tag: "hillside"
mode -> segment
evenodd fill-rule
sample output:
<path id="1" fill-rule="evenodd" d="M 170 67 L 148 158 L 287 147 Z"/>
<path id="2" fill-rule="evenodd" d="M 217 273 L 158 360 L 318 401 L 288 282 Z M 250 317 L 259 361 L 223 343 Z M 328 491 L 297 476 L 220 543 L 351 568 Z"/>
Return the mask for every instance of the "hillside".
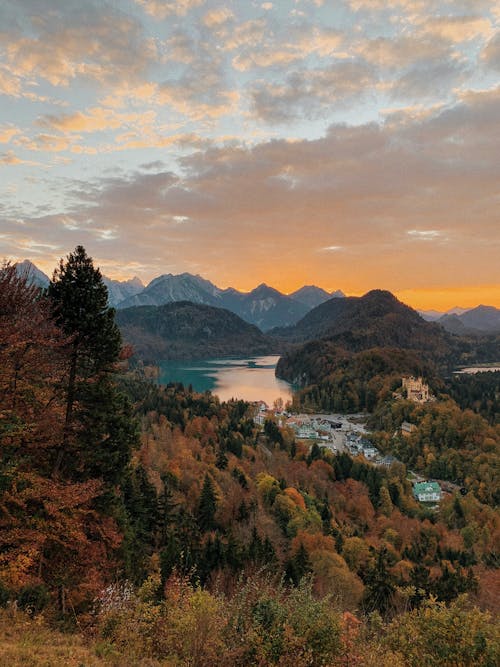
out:
<path id="1" fill-rule="evenodd" d="M 425 321 L 411 308 L 399 301 L 390 292 L 379 290 L 373 290 L 361 297 L 348 297 L 341 299 L 331 299 L 313 309 L 294 326 L 272 330 L 272 335 L 283 340 L 298 343 L 314 340 L 326 340 L 352 351 L 358 351 L 375 347 L 389 347 L 418 350 L 425 358 L 442 360 L 450 354 L 451 349 L 450 338 L 439 326 Z"/>
<path id="2" fill-rule="evenodd" d="M 245 354 L 266 354 L 277 350 L 277 344 L 268 338 L 256 327 L 245 322 L 233 313 L 223 309 L 184 301 L 159 306 L 140 306 L 117 311 L 116 320 L 126 343 L 131 344 L 139 358 L 146 362 L 152 362 L 169 359 L 196 359 L 214 357 L 224 357 Z"/>

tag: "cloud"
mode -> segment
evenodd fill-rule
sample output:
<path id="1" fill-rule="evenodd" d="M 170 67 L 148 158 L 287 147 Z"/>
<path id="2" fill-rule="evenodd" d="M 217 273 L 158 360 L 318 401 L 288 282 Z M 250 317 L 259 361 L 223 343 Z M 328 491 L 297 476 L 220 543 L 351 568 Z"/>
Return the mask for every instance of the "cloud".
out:
<path id="1" fill-rule="evenodd" d="M 368 88 L 376 82 L 374 71 L 365 62 L 344 61 L 322 69 L 291 72 L 283 83 L 270 83 L 262 82 L 251 91 L 252 109 L 255 116 L 270 123 L 282 123 L 301 117 L 318 117 L 333 104 L 344 105 L 348 102 L 363 95 Z"/>
<path id="2" fill-rule="evenodd" d="M 479 16 L 441 16 L 428 19 L 422 27 L 422 32 L 447 40 L 455 44 L 468 41 L 478 37 L 485 39 L 492 35 L 492 26 L 489 19 Z"/>
<path id="3" fill-rule="evenodd" d="M 234 17 L 234 13 L 226 7 L 219 7 L 221 8 L 214 9 L 208 12 L 204 15 L 203 22 L 209 28 L 216 26 L 226 23 L 230 19 Z"/>
<path id="4" fill-rule="evenodd" d="M 141 25 L 132 17 L 120 11 L 107 2 L 99 3 L 89 0 L 83 5 L 75 0 L 68 0 L 58 6 L 45 0 L 34 5 L 26 0 L 6 0 L 0 11 L 0 20 L 11 20 L 13 28 L 0 34 L 0 45 L 4 49 L 7 74 L 4 69 L 4 82 L 11 94 L 19 94 L 19 79 L 29 82 L 33 78 L 45 80 L 56 86 L 67 86 L 78 78 L 110 83 L 132 79 L 142 73 L 155 56 L 154 44 L 145 37 Z"/>
<path id="5" fill-rule="evenodd" d="M 150 111 L 146 113 L 118 113 L 114 110 L 101 107 L 94 107 L 86 113 L 76 112 L 70 114 L 52 115 L 48 115 L 43 117 L 38 121 L 40 125 L 57 130 L 64 133 L 76 133 L 81 132 L 86 133 L 121 128 L 130 124 L 135 125 L 146 126 L 151 125 L 156 116 L 155 111 Z"/>
<path id="6" fill-rule="evenodd" d="M 372 123 L 354 127 L 335 123 L 323 137 L 315 140 L 271 140 L 252 145 L 203 146 L 180 159 L 177 174 L 157 163 L 130 174 L 74 183 L 64 196 L 71 203 L 65 212 L 66 220 L 44 217 L 25 221 L 23 236 L 29 232 L 37 242 L 64 242 L 68 248 L 80 240 L 106 261 L 116 261 L 119 256 L 130 254 L 130 248 L 139 249 L 141 262 L 151 266 L 151 275 L 177 265 L 180 269 L 197 264 L 199 272 L 230 284 L 234 275 L 246 276 L 247 285 L 255 275 L 280 284 L 287 266 L 294 267 L 296 282 L 307 282 L 307 275 L 324 284 L 354 289 L 353 261 L 357 267 L 358 289 L 368 289 L 374 282 L 392 289 L 424 287 L 433 281 L 445 284 L 451 280 L 465 284 L 490 283 L 499 252 L 496 207 L 500 177 L 500 89 L 465 93 L 457 104 L 425 114 L 408 112 L 406 119 L 390 117 L 386 125 Z M 275 259 L 275 247 L 280 247 L 279 277 Z M 408 275 L 408 266 L 418 265 L 419 271 Z M 70 218 L 75 229 L 67 227 Z"/>
<path id="7" fill-rule="evenodd" d="M 500 71 L 500 32 L 497 32 L 486 45 L 483 50 L 481 56 L 484 63 L 489 67 L 497 71 Z"/>
<path id="8" fill-rule="evenodd" d="M 4 153 L 0 153 L 0 164 L 5 166 L 22 165 L 35 166 L 39 166 L 42 164 L 40 162 L 32 160 L 26 160 L 21 158 L 17 155 L 11 150 Z"/>
<path id="9" fill-rule="evenodd" d="M 204 0 L 177 0 L 173 1 L 165 0 L 135 0 L 136 4 L 143 8 L 146 13 L 157 19 L 164 19 L 171 15 L 184 16 L 193 9 L 203 4 Z"/>
<path id="10" fill-rule="evenodd" d="M 80 150 L 74 142 L 82 138 L 76 135 L 69 137 L 46 133 L 40 133 L 32 137 L 20 136 L 15 139 L 14 143 L 26 150 L 41 152 L 53 153 L 62 152 L 70 150 L 76 151 Z M 91 150 L 89 146 L 88 150 Z"/>
<path id="11" fill-rule="evenodd" d="M 12 74 L 6 66 L 0 66 L 0 93 L 10 96 L 15 97 L 19 97 L 21 93 L 21 83 L 20 78 Z"/>
<path id="12" fill-rule="evenodd" d="M 407 235 L 417 240 L 428 241 L 434 241 L 442 236 L 442 232 L 437 230 L 420 230 L 415 229 L 407 231 Z"/>
<path id="13" fill-rule="evenodd" d="M 413 65 L 417 62 L 430 62 L 450 58 L 451 54 L 448 44 L 443 43 L 443 41 L 426 36 L 409 34 L 396 37 L 379 37 L 375 39 L 361 41 L 357 49 L 358 53 L 369 62 L 375 63 L 381 67 L 399 70 Z"/>
<path id="14" fill-rule="evenodd" d="M 6 126 L 0 126 L 0 143 L 3 144 L 9 143 L 16 135 L 20 134 L 20 129 L 7 124 Z"/>
<path id="15" fill-rule="evenodd" d="M 464 82 L 470 71 L 465 63 L 454 60 L 447 60 L 439 61 L 433 60 L 420 62 L 411 67 L 390 85 L 390 90 L 392 98 L 420 101 L 435 100 L 442 96 L 443 92 Z"/>
<path id="16" fill-rule="evenodd" d="M 253 68 L 266 68 L 278 65 L 286 65 L 292 62 L 303 60 L 313 55 L 322 58 L 331 57 L 337 54 L 345 57 L 339 50 L 345 38 L 341 31 L 317 26 L 305 25 L 300 25 L 289 27 L 285 35 L 275 35 L 268 27 L 264 19 L 243 23 L 225 37 L 221 35 L 225 49 L 232 50 L 237 48 L 242 49 L 233 59 L 233 67 L 239 71 L 247 71 Z"/>

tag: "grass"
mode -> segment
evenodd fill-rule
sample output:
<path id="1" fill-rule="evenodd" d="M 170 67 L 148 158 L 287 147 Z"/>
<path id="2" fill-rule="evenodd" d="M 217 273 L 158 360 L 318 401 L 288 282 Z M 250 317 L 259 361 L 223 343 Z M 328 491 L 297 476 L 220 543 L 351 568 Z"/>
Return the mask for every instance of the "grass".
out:
<path id="1" fill-rule="evenodd" d="M 0 665 L 7 665 L 11 667 L 94 667 L 119 663 L 97 655 L 100 647 L 91 645 L 79 634 L 62 633 L 51 629 L 46 625 L 42 617 L 32 619 L 20 612 L 14 614 L 8 611 L 0 610 Z"/>

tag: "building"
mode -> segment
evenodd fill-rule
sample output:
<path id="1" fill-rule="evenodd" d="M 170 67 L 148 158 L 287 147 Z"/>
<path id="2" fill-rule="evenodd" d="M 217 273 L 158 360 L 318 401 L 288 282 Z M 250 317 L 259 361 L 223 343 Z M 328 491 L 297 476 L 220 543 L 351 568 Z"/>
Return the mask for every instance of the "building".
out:
<path id="1" fill-rule="evenodd" d="M 413 493 L 416 499 L 420 502 L 440 502 L 442 494 L 440 485 L 436 482 L 425 481 L 421 482 L 415 483 L 413 489 Z"/>
<path id="2" fill-rule="evenodd" d="M 423 378 L 421 377 L 416 378 L 412 376 L 402 378 L 402 386 L 403 390 L 406 390 L 408 400 L 410 400 L 419 403 L 423 403 L 430 400 L 430 394 L 428 385 L 423 382 Z"/>
<path id="3" fill-rule="evenodd" d="M 366 459 L 371 460 L 376 458 L 379 454 L 378 450 L 375 447 L 371 446 L 364 446 L 362 452 Z"/>
<path id="4" fill-rule="evenodd" d="M 406 437 L 408 437 L 412 432 L 416 430 L 416 425 L 410 423 L 406 421 L 404 421 L 401 425 L 401 434 Z"/>
<path id="5" fill-rule="evenodd" d="M 315 439 L 319 437 L 318 432 L 310 426 L 305 424 L 300 426 L 297 432 L 297 437 L 301 439 Z"/>
<path id="6" fill-rule="evenodd" d="M 398 462 L 398 459 L 391 455 L 387 455 L 377 460 L 376 464 L 380 466 L 389 467 L 393 464 Z"/>

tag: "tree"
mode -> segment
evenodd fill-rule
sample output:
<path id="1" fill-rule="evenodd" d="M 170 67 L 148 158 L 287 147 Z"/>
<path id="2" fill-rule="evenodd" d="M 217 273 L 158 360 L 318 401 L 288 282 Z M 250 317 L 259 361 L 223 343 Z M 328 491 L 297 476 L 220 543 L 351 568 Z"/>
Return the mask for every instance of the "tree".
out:
<path id="1" fill-rule="evenodd" d="M 205 476 L 203 485 L 199 500 L 197 516 L 200 530 L 205 531 L 209 531 L 215 528 L 215 513 L 217 509 L 217 500 L 212 479 L 207 473 Z"/>
<path id="2" fill-rule="evenodd" d="M 364 607 L 369 611 L 377 610 L 385 614 L 391 606 L 395 589 L 393 578 L 388 569 L 388 554 L 387 550 L 384 546 L 378 553 L 374 564 L 369 570 L 366 575 L 366 587 L 364 599 Z"/>
<path id="3" fill-rule="evenodd" d="M 118 546 L 120 538 L 113 521 L 96 513 L 93 504 L 102 491 L 102 483 L 95 479 L 80 483 L 52 476 L 54 458 L 63 438 L 65 419 L 65 401 L 59 386 L 67 368 L 68 339 L 52 321 L 49 305 L 38 289 L 29 285 L 25 277 L 17 275 L 14 267 L 6 265 L 0 269 L 0 576 L 15 591 L 27 585 L 45 585 L 52 591 L 59 590 L 60 609 L 64 614 L 66 591 L 71 591 L 72 604 L 76 607 L 87 596 L 92 597 L 103 584 L 109 572 L 108 552 Z"/>
<path id="4" fill-rule="evenodd" d="M 66 381 L 64 435 L 54 465 L 54 473 L 81 480 L 100 476 L 111 485 L 118 482 L 129 461 L 131 448 L 137 439 L 136 427 L 132 419 L 130 405 L 117 391 L 113 381 L 113 372 L 121 351 L 121 335 L 114 321 L 114 310 L 108 307 L 108 295 L 100 271 L 93 266 L 93 262 L 82 246 L 78 246 L 73 253 L 69 254 L 66 263 L 62 259 L 47 290 L 56 322 L 68 337 L 69 362 Z M 76 447 L 71 447 L 72 442 L 76 443 Z M 75 433 L 78 437 L 71 439 Z"/>

